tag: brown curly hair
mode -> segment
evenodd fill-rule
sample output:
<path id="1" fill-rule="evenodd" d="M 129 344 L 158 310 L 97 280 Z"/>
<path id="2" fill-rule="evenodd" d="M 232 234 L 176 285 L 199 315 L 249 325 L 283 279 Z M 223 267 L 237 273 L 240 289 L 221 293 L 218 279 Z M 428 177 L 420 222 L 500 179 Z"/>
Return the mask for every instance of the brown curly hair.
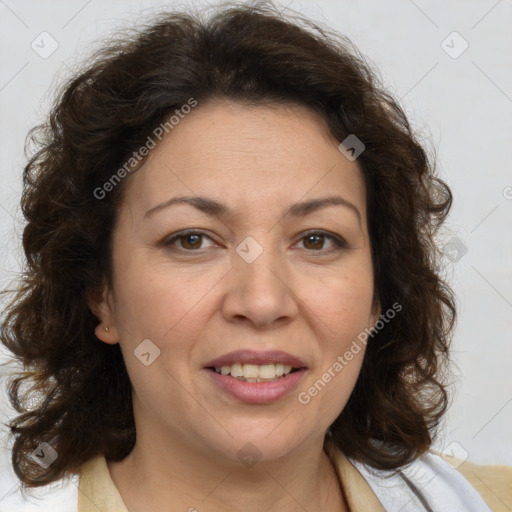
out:
<path id="1" fill-rule="evenodd" d="M 412 130 L 402 108 L 384 89 L 379 77 L 348 39 L 288 9 L 285 16 L 270 2 L 240 5 L 229 2 L 219 6 L 207 20 L 199 13 L 171 11 L 160 14 L 146 27 L 107 41 L 80 72 L 61 87 L 47 122 L 34 128 L 26 139 L 38 145 L 24 169 L 21 207 L 27 223 L 22 235 L 26 264 L 2 325 L 1 341 L 25 367 L 9 380 L 9 399 L 19 414 L 8 425 L 13 436 L 12 464 L 24 487 L 42 486 L 77 471 L 84 462 L 101 453 L 108 460 L 122 460 L 136 443 L 131 386 L 118 344 L 108 345 L 99 341 L 93 332 L 99 321 L 88 306 L 88 298 L 112 277 L 111 240 L 119 202 L 127 177 L 100 200 L 95 194 L 164 121 L 192 97 L 201 103 L 217 98 L 250 104 L 300 104 L 320 113 L 339 142 L 354 133 L 366 146 L 358 161 L 365 178 L 376 297 L 384 311 L 397 301 L 404 309 L 369 340 L 361 372 L 351 397 L 331 428 L 333 439 L 346 455 L 380 469 L 397 469 L 428 450 L 449 402 L 444 382 L 456 312 L 453 292 L 436 270 L 439 250 L 433 238 L 451 208 L 452 195 L 448 186 L 436 175 L 433 161 Z M 29 455 L 40 443 L 47 441 L 57 450 L 59 457 L 44 471 Z"/>

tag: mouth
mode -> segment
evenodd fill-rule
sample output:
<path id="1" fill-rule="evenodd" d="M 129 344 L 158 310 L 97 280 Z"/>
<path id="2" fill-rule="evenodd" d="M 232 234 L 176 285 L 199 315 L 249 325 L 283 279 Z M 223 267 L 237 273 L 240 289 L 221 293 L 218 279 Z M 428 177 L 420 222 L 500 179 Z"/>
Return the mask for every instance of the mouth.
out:
<path id="1" fill-rule="evenodd" d="M 308 367 L 300 358 L 282 351 L 264 351 L 240 350 L 226 354 L 208 362 L 203 368 L 216 389 L 242 402 L 249 404 L 268 404 L 277 402 L 289 396 L 299 385 L 307 373 Z"/>
<path id="2" fill-rule="evenodd" d="M 273 382 L 285 378 L 289 375 L 298 371 L 307 369 L 306 364 L 299 358 L 286 352 L 275 350 L 268 351 L 238 350 L 224 355 L 208 362 L 204 368 L 214 372 L 219 375 L 228 376 L 243 382 Z"/>
<path id="3" fill-rule="evenodd" d="M 275 382 L 283 378 L 304 368 L 294 367 L 281 363 L 256 365 L 258 364 L 251 364 L 233 363 L 235 364 L 212 367 L 205 368 L 220 375 L 230 376 L 239 381 L 244 382 L 256 383 L 265 382 Z"/>

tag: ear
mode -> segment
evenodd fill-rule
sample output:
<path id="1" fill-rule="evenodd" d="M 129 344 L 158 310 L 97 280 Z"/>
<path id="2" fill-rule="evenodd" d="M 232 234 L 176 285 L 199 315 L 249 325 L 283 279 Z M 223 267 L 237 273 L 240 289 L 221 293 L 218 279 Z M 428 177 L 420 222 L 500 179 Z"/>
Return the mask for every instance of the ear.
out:
<path id="1" fill-rule="evenodd" d="M 99 320 L 99 322 L 94 331 L 97 338 L 108 344 L 115 344 L 119 342 L 119 338 L 118 329 L 115 320 L 112 295 L 108 286 L 105 284 L 100 288 L 88 290 L 87 294 L 87 303 L 90 309 Z"/>

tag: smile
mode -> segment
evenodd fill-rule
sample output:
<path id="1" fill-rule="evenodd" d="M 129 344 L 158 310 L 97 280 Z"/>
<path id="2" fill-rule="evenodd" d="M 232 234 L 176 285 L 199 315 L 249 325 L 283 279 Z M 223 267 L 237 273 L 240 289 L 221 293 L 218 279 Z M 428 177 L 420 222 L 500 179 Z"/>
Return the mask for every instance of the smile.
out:
<path id="1" fill-rule="evenodd" d="M 298 369 L 291 366 L 278 363 L 276 364 L 267 364 L 261 365 L 236 363 L 229 366 L 226 365 L 219 367 L 212 368 L 217 374 L 228 375 L 241 381 L 248 382 L 272 382 L 282 378 Z"/>

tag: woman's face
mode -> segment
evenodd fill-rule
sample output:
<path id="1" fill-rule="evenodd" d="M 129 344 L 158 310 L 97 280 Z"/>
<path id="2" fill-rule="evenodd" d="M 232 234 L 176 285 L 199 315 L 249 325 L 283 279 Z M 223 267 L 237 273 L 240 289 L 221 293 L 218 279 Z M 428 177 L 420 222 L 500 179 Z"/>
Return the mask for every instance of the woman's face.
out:
<path id="1" fill-rule="evenodd" d="M 98 310 L 103 323 L 96 328 L 96 335 L 107 343 L 119 342 L 134 391 L 134 409 L 138 440 L 151 438 L 156 442 L 178 444 L 200 453 L 235 460 L 253 451 L 263 459 L 275 459 L 311 442 L 318 442 L 344 407 L 359 375 L 365 347 L 348 360 L 344 355 L 361 332 L 373 327 L 381 311 L 372 307 L 373 273 L 365 207 L 366 193 L 362 174 L 357 162 L 347 160 L 319 117 L 302 107 L 264 106 L 248 107 L 225 101 L 200 105 L 176 125 L 168 137 L 153 150 L 143 167 L 128 179 L 114 234 L 113 257 L 113 288 L 105 291 Z M 299 369 L 283 377 L 274 376 L 287 370 L 286 365 Z M 269 381 L 252 382 L 257 375 Z"/>

